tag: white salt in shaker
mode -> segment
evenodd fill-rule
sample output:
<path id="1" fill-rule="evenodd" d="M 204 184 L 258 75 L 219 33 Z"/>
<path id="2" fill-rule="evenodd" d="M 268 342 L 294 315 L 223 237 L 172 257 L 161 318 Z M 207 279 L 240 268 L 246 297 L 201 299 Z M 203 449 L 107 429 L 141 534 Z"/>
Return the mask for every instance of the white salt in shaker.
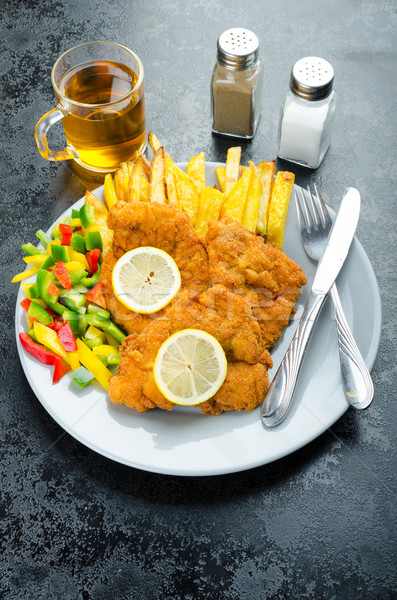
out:
<path id="1" fill-rule="evenodd" d="M 297 61 L 291 72 L 290 87 L 281 110 L 279 123 L 277 155 L 282 158 L 307 167 L 315 169 L 319 166 L 330 144 L 335 111 L 336 95 L 333 90 L 334 70 L 329 62 L 319 57 L 307 57 Z"/>

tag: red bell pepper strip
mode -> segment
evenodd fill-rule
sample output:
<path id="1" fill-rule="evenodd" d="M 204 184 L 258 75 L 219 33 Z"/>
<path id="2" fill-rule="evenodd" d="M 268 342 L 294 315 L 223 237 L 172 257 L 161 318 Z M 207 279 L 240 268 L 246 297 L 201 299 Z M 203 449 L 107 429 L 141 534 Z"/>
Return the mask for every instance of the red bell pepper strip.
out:
<path id="1" fill-rule="evenodd" d="M 89 267 L 90 271 L 90 275 L 93 275 L 98 269 L 98 262 L 100 254 L 100 249 L 96 248 L 92 250 L 91 250 L 86 253 L 86 257 Z"/>
<path id="2" fill-rule="evenodd" d="M 53 383 L 58 382 L 62 376 L 70 370 L 70 365 L 64 365 L 62 358 L 46 348 L 46 347 L 32 340 L 27 333 L 19 333 L 19 338 L 22 346 L 26 351 L 43 364 L 50 365 L 54 365 Z"/>
<path id="3" fill-rule="evenodd" d="M 103 294 L 103 284 L 99 281 L 93 288 L 87 291 L 86 296 L 86 300 L 98 305 L 105 309 L 107 308 L 105 298 Z"/>
<path id="4" fill-rule="evenodd" d="M 20 302 L 20 304 L 25 311 L 27 312 L 29 309 L 31 303 L 31 299 L 25 298 Z"/>
<path id="5" fill-rule="evenodd" d="M 55 284 L 54 283 L 50 283 L 47 289 L 49 294 L 54 297 L 58 297 L 59 295 L 59 290 Z"/>
<path id="6" fill-rule="evenodd" d="M 61 285 L 66 289 L 71 290 L 72 286 L 72 283 L 67 270 L 66 267 L 65 263 L 61 261 L 56 263 L 54 271 L 55 276 Z"/>
<path id="7" fill-rule="evenodd" d="M 53 330 L 57 332 L 60 330 L 63 325 L 63 323 L 59 321 L 54 321 L 54 322 L 47 325 L 47 327 L 48 327 Z"/>
<path id="8" fill-rule="evenodd" d="M 70 244 L 73 233 L 72 227 L 70 225 L 61 223 L 59 225 L 59 231 L 61 234 L 61 245 L 65 246 L 69 246 Z"/>
<path id="9" fill-rule="evenodd" d="M 70 352 L 77 351 L 77 347 L 76 340 L 69 325 L 66 321 L 57 332 L 58 337 L 65 351 Z"/>
<path id="10" fill-rule="evenodd" d="M 54 369 L 53 378 L 53 383 L 55 383 L 59 381 L 63 376 L 64 375 L 71 370 L 71 369 L 70 365 L 65 364 L 61 357 L 57 355 L 57 360 L 56 360 Z"/>

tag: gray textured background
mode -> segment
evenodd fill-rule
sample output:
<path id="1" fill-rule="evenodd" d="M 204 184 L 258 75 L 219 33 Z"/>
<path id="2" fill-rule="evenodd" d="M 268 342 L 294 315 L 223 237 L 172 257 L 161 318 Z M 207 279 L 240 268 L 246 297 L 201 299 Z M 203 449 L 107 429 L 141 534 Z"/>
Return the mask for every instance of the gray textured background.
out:
<path id="1" fill-rule="evenodd" d="M 4 0 L 1 4 L 1 263 L 3 284 L 1 291 L 1 510 L 0 596 L 7 599 L 257 600 L 274 599 L 380 600 L 396 598 L 396 433 L 396 230 L 397 204 L 396 129 L 397 64 L 396 55 L 397 7 L 394 0 L 266 1 L 148 1 L 114 0 L 30 1 Z M 148 124 L 178 162 L 204 149 L 207 160 L 224 160 L 228 143 L 211 135 L 209 85 L 218 34 L 232 26 L 245 26 L 258 33 L 265 70 L 265 91 L 262 118 L 254 140 L 244 146 L 243 161 L 269 159 L 275 156 L 278 112 L 287 88 L 290 68 L 302 56 L 317 54 L 329 60 L 335 68 L 338 105 L 332 147 L 316 173 L 294 168 L 300 186 L 316 180 L 331 206 L 336 206 L 346 184 L 360 189 L 363 208 L 357 232 L 377 275 L 383 303 L 383 326 L 380 350 L 372 372 L 376 390 L 374 403 L 366 413 L 348 412 L 327 432 L 302 450 L 273 464 L 239 474 L 210 478 L 183 478 L 155 475 L 118 465 L 90 451 L 61 430 L 36 400 L 21 370 L 15 343 L 14 315 L 17 286 L 8 282 L 21 267 L 20 243 L 33 240 L 36 229 L 49 226 L 56 217 L 84 194 L 84 185 L 65 163 L 52 164 L 39 157 L 32 132 L 40 115 L 54 105 L 49 76 L 52 63 L 63 50 L 83 41 L 106 38 L 137 50 L 145 65 Z"/>

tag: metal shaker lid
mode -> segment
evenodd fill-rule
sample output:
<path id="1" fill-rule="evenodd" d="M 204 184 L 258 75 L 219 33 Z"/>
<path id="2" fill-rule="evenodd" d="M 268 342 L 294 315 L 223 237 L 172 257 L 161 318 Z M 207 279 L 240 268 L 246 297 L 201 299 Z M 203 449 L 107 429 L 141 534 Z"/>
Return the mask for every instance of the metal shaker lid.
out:
<path id="1" fill-rule="evenodd" d="M 334 71 L 332 66 L 329 62 L 322 58 L 309 56 L 301 59 L 296 62 L 291 72 L 290 85 L 291 91 L 296 95 L 310 101 L 325 99 L 332 91 L 334 76 Z"/>
<path id="2" fill-rule="evenodd" d="M 227 30 L 218 37 L 217 48 L 217 54 L 218 62 L 223 66 L 232 70 L 243 70 L 252 67 L 257 63 L 259 54 L 259 41 L 256 35 L 250 30 L 243 28 L 233 28 Z"/>

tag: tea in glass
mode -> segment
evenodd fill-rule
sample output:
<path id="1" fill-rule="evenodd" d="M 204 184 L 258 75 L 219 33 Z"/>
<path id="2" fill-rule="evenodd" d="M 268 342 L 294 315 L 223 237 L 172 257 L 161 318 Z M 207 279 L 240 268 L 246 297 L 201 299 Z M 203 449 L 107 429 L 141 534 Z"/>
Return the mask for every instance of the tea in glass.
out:
<path id="1" fill-rule="evenodd" d="M 50 160 L 60 160 L 72 158 L 84 167 L 92 170 L 107 172 L 116 170 L 121 163 L 130 159 L 139 151 L 143 151 L 146 145 L 146 137 L 145 102 L 143 88 L 143 68 L 139 59 L 130 50 L 108 42 L 89 42 L 68 51 L 57 60 L 52 71 L 52 80 L 55 93 L 58 99 L 58 106 L 40 120 L 36 128 L 36 140 L 41 154 Z M 67 143 L 67 149 L 53 152 L 49 149 L 46 138 L 46 132 L 53 122 L 62 119 Z"/>

